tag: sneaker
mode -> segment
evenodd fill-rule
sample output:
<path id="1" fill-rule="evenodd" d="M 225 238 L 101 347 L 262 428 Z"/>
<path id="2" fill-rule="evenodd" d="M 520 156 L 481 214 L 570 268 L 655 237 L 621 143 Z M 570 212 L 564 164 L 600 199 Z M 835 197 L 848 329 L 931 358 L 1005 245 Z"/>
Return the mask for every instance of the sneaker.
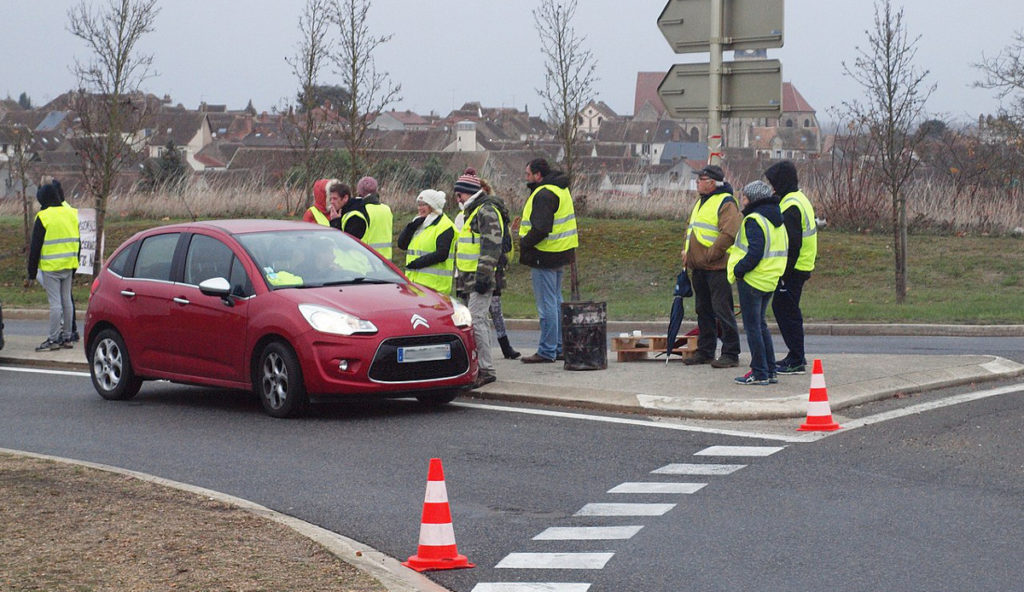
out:
<path id="1" fill-rule="evenodd" d="M 61 341 L 60 346 L 65 349 L 70 349 L 74 348 L 74 343 L 69 338 L 68 340 Z"/>
<path id="2" fill-rule="evenodd" d="M 684 365 L 697 365 L 708 364 L 712 362 L 713 358 L 700 353 L 696 354 L 683 360 Z"/>
<path id="3" fill-rule="evenodd" d="M 522 357 L 521 360 L 522 363 L 530 364 L 543 363 L 552 363 L 556 360 L 549 358 L 545 357 L 535 353 L 529 356 Z"/>
<path id="4" fill-rule="evenodd" d="M 61 343 L 53 341 L 47 339 L 34 349 L 38 352 L 49 351 L 56 351 L 62 348 Z"/>
<path id="5" fill-rule="evenodd" d="M 768 380 L 770 384 L 777 384 L 779 381 L 777 373 L 772 372 L 774 373 L 771 373 Z"/>
<path id="6" fill-rule="evenodd" d="M 770 379 L 759 379 L 755 378 L 752 370 L 746 374 L 742 376 L 735 378 L 735 382 L 742 385 L 767 385 L 771 384 Z"/>
<path id="7" fill-rule="evenodd" d="M 78 331 L 77 330 L 72 332 L 69 341 L 73 342 L 77 342 L 80 341 L 80 336 Z"/>
<path id="8" fill-rule="evenodd" d="M 806 371 L 806 366 L 803 364 L 793 364 L 784 362 L 776 364 L 776 373 L 784 375 L 803 375 Z"/>
<path id="9" fill-rule="evenodd" d="M 480 372 L 476 381 L 473 386 L 473 388 L 479 388 L 488 384 L 492 383 L 496 381 L 496 376 L 495 374 Z"/>
<path id="10" fill-rule="evenodd" d="M 730 368 L 738 366 L 738 358 L 734 356 L 722 355 L 717 359 L 709 363 L 714 368 Z"/>

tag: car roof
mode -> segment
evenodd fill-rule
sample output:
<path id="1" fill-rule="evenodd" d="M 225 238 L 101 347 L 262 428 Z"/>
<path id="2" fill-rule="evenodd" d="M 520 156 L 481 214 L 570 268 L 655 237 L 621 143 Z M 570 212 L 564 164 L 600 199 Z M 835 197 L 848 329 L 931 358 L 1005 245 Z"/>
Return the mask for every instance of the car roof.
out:
<path id="1" fill-rule="evenodd" d="M 151 230 L 174 230 L 183 231 L 194 228 L 207 228 L 231 234 L 242 234 L 258 232 L 327 229 L 327 227 L 302 221 L 265 219 L 229 219 L 225 220 L 212 220 L 165 225 Z"/>

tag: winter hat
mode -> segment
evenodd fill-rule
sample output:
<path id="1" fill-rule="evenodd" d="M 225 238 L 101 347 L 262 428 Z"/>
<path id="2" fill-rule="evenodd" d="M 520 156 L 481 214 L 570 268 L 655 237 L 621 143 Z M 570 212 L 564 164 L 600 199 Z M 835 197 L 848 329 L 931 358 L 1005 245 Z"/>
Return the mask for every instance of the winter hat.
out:
<path id="1" fill-rule="evenodd" d="M 443 209 L 445 204 L 446 194 L 441 191 L 431 189 L 427 189 L 420 192 L 416 199 L 416 203 L 423 203 L 427 205 L 435 212 L 440 213 Z"/>
<path id="2" fill-rule="evenodd" d="M 36 195 L 37 200 L 40 205 L 46 207 L 56 206 L 61 204 L 61 200 L 58 191 L 53 185 L 48 183 L 39 186 Z"/>
<path id="3" fill-rule="evenodd" d="M 454 192 L 463 194 L 474 195 L 482 189 L 480 180 L 476 173 L 475 169 L 470 167 L 466 169 L 463 175 L 459 177 L 454 187 Z"/>
<path id="4" fill-rule="evenodd" d="M 760 180 L 756 180 L 743 187 L 743 193 L 748 198 L 751 203 L 769 199 L 773 196 L 773 190 L 770 185 Z"/>
<path id="5" fill-rule="evenodd" d="M 378 190 L 378 183 L 376 179 L 370 176 L 364 176 L 357 182 L 356 192 L 358 196 L 365 196 L 375 192 Z"/>
<path id="6" fill-rule="evenodd" d="M 725 176 L 722 168 L 716 165 L 709 165 L 694 173 L 697 176 L 705 176 L 718 182 L 724 181 Z"/>

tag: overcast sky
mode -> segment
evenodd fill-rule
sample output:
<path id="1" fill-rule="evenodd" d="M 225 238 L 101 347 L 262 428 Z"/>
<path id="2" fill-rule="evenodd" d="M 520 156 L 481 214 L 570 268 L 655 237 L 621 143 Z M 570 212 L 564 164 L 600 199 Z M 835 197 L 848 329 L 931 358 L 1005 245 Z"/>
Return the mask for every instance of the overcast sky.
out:
<path id="1" fill-rule="evenodd" d="M 376 53 L 376 64 L 402 86 L 401 109 L 444 114 L 470 100 L 492 107 L 513 106 L 538 114 L 544 109 L 536 90 L 543 85 L 543 63 L 531 12 L 537 0 L 373 0 L 368 20 L 373 28 L 394 37 Z M 145 83 L 145 90 L 193 108 L 203 101 L 241 110 L 250 99 L 259 111 L 283 106 L 295 96 L 296 82 L 284 58 L 293 54 L 298 40 L 297 21 L 305 0 L 167 0 L 162 4 L 155 31 L 145 38 L 143 50 L 153 54 L 157 76 Z M 911 36 L 920 36 L 916 63 L 938 87 L 927 106 L 930 113 L 965 121 L 995 110 L 998 104 L 991 92 L 970 87 L 981 75 L 971 64 L 997 53 L 1011 42 L 1015 29 L 1024 28 L 1024 4 L 1018 0 L 903 0 L 902 4 Z M 859 95 L 861 90 L 842 72 L 842 62 L 852 63 L 873 22 L 873 3 L 868 0 L 788 0 L 785 4 L 785 46 L 767 54 L 782 61 L 784 79 L 794 84 L 825 121 L 830 108 Z M 637 71 L 667 71 L 674 63 L 707 61 L 707 54 L 674 54 L 656 26 L 666 0 L 580 0 L 575 25 L 598 59 L 598 97 L 620 114 L 631 114 Z M 84 45 L 67 31 L 67 11 L 75 2 L 64 0 L 0 0 L 0 96 L 28 94 L 35 105 L 42 105 L 75 85 L 70 69 L 75 58 L 88 58 Z M 323 75 L 325 83 L 339 83 L 330 70 Z"/>

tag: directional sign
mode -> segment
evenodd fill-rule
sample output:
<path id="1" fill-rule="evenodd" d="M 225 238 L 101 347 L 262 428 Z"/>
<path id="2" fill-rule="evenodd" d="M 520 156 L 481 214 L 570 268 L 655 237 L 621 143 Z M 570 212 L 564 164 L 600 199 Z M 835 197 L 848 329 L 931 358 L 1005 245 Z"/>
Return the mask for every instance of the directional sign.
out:
<path id="1" fill-rule="evenodd" d="M 723 0 L 722 50 L 737 50 L 783 47 L 783 0 Z M 708 52 L 710 44 L 711 18 L 711 3 L 707 0 L 669 0 L 658 20 L 659 28 L 676 53 Z"/>
<path id="2" fill-rule="evenodd" d="M 780 60 L 771 59 L 727 62 L 723 64 L 721 112 L 722 117 L 768 118 L 781 116 L 782 80 Z M 678 64 L 673 66 L 659 85 L 658 93 L 670 115 L 676 118 L 707 117 L 709 112 L 710 90 L 709 63 L 697 64 Z"/>

